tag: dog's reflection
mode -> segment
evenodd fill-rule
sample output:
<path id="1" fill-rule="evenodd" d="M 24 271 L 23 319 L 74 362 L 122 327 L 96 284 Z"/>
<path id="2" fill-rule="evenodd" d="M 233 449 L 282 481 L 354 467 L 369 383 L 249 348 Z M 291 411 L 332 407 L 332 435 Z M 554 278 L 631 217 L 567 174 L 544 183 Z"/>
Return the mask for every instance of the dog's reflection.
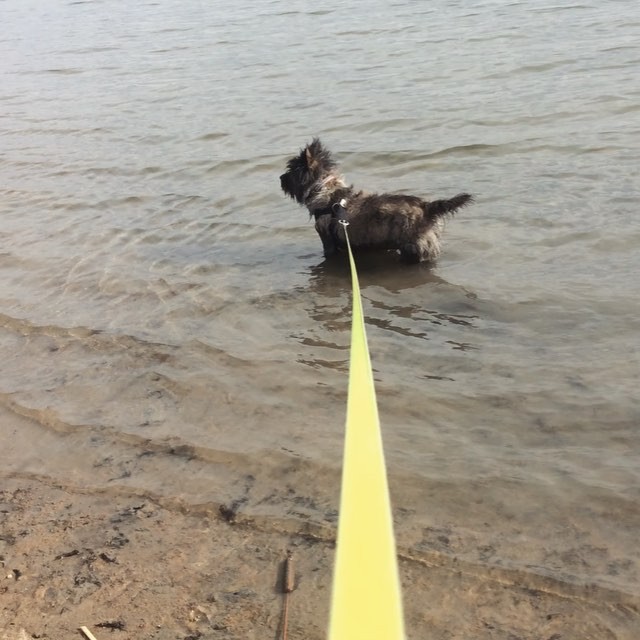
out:
<path id="1" fill-rule="evenodd" d="M 365 251 L 359 251 L 356 256 L 356 262 L 359 282 L 363 289 L 369 286 L 380 286 L 392 293 L 429 284 L 449 284 L 439 276 L 435 274 L 431 266 L 426 264 L 405 265 L 400 262 L 397 253 L 393 252 Z M 340 254 L 326 259 L 309 269 L 310 276 L 309 281 L 311 287 L 319 293 L 338 290 L 351 289 L 351 284 L 349 263 L 346 254 Z"/>
<path id="2" fill-rule="evenodd" d="M 439 325 L 453 324 L 472 329 L 478 316 L 477 297 L 471 292 L 440 277 L 424 264 L 410 265 L 401 264 L 393 253 L 359 253 L 356 258 L 366 324 L 390 332 L 405 339 L 427 340 Z M 321 350 L 314 358 L 303 357 L 298 360 L 309 365 L 347 370 L 348 364 L 349 335 L 351 324 L 351 281 L 350 268 L 345 255 L 333 257 L 309 268 L 309 304 L 307 312 L 313 322 L 304 334 L 296 336 L 300 343 Z M 424 303 L 438 290 L 437 300 L 443 302 L 442 309 Z"/>

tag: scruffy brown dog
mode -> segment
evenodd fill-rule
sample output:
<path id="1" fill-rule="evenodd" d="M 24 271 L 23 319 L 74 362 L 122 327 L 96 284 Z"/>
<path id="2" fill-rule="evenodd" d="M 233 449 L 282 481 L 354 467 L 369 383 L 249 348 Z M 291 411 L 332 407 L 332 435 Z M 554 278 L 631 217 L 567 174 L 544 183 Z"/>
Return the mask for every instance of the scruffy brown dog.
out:
<path id="1" fill-rule="evenodd" d="M 337 170 L 337 166 L 329 151 L 325 149 L 317 137 L 298 154 L 287 162 L 287 172 L 280 176 L 281 188 L 289 196 L 300 204 L 307 207 L 311 216 L 315 218 L 315 227 L 322 241 L 325 256 L 328 257 L 346 248 L 344 230 L 337 220 L 346 219 L 349 223 L 348 232 L 352 249 L 397 250 L 403 259 L 410 262 L 434 261 L 442 250 L 440 238 L 444 225 L 444 218 L 472 201 L 472 196 L 463 192 L 448 200 L 437 200 L 428 202 L 416 196 L 388 194 L 368 194 L 347 185 Z"/>

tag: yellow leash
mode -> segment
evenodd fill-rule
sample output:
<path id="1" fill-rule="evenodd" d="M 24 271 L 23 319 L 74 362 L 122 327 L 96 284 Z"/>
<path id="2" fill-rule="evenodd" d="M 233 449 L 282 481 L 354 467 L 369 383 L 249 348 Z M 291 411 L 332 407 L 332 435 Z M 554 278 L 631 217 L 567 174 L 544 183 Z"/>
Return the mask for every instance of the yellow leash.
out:
<path id="1" fill-rule="evenodd" d="M 351 270 L 353 294 L 353 306 L 349 380 L 340 510 L 328 640 L 405 640 L 401 593 L 391 510 L 375 391 L 366 336 L 358 278 L 347 232 L 348 222 L 340 221 L 344 228 Z"/>

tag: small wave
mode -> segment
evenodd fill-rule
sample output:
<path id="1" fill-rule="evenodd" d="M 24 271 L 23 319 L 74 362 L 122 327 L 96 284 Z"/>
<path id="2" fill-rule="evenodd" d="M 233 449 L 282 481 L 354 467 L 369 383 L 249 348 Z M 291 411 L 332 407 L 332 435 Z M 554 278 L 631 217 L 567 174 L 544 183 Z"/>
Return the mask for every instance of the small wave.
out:
<path id="1" fill-rule="evenodd" d="M 62 75 L 72 75 L 85 73 L 85 69 L 75 68 L 50 68 L 52 69 L 47 69 L 37 72 L 32 72 L 35 73 L 57 74 Z"/>
<path id="2" fill-rule="evenodd" d="M 39 325 L 33 324 L 27 320 L 10 316 L 0 313 L 0 326 L 20 335 L 26 336 L 37 335 L 47 335 L 53 337 L 60 337 L 82 339 L 101 333 L 100 330 L 83 327 L 76 327 L 70 328 L 53 325 Z"/>
<path id="3" fill-rule="evenodd" d="M 203 135 L 195 139 L 197 140 L 204 141 L 211 141 L 216 140 L 227 137 L 231 134 L 224 132 L 212 132 Z"/>
<path id="4" fill-rule="evenodd" d="M 423 155 L 422 158 L 431 158 L 451 156 L 488 156 L 505 155 L 505 152 L 513 152 L 515 147 L 511 144 L 471 144 L 469 145 L 459 145 L 446 148 L 430 153 Z"/>

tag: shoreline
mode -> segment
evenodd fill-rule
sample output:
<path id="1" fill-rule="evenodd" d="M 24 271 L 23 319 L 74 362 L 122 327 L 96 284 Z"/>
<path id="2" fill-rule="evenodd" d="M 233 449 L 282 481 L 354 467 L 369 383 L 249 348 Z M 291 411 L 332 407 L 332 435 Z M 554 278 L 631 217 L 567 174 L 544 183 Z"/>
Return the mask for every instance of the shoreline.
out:
<path id="1" fill-rule="evenodd" d="M 332 541 L 250 526 L 252 521 L 229 522 L 222 513 L 192 514 L 162 506 L 147 497 L 64 490 L 35 478 L 23 478 L 10 473 L 3 476 L 0 497 L 0 558 L 2 565 L 0 629 L 2 640 L 81 638 L 80 626 L 87 626 L 98 640 L 108 637 L 158 640 L 224 638 L 279 638 L 284 597 L 281 586 L 282 567 L 289 549 L 295 558 L 295 588 L 290 597 L 288 637 L 312 640 L 326 638 L 334 551 Z M 408 557 L 400 552 L 407 638 L 501 638 L 513 640 L 577 640 L 587 637 L 635 640 L 640 622 L 640 597 L 588 586 L 578 587 L 555 581 L 561 592 L 508 581 L 503 570 L 472 571 L 454 560 L 438 563 Z"/>

